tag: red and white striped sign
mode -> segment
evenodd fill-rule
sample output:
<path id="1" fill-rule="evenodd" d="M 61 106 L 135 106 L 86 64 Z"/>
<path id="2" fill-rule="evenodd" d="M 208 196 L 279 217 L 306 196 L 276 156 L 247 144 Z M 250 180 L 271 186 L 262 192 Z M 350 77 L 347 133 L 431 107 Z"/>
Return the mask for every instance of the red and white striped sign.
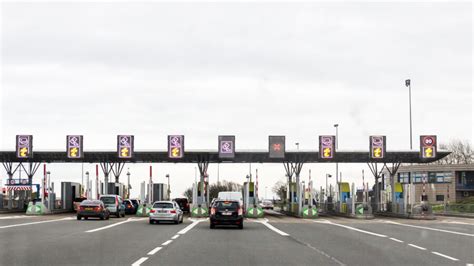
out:
<path id="1" fill-rule="evenodd" d="M 31 190 L 31 186 L 7 186 L 3 188 L 4 193 L 6 191 L 26 191 Z"/>

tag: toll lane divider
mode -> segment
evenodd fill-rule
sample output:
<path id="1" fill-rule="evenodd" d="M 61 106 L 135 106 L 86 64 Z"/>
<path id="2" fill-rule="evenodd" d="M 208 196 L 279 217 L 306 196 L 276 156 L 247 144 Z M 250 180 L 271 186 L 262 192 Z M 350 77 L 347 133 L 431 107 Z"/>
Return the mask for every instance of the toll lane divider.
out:
<path id="1" fill-rule="evenodd" d="M 123 224 L 130 222 L 141 221 L 141 220 L 145 220 L 148 218 L 128 218 L 127 220 L 120 222 L 115 223 L 105 226 L 90 230 L 84 232 L 89 233 L 90 233 L 99 231 L 107 229 Z"/>
<path id="2" fill-rule="evenodd" d="M 71 220 L 75 219 L 72 217 L 68 217 L 64 218 L 51 220 L 41 221 L 27 223 L 17 224 L 12 225 L 0 226 L 0 229 L 2 229 L 16 227 L 31 225 L 37 224 L 48 223 L 62 221 Z"/>

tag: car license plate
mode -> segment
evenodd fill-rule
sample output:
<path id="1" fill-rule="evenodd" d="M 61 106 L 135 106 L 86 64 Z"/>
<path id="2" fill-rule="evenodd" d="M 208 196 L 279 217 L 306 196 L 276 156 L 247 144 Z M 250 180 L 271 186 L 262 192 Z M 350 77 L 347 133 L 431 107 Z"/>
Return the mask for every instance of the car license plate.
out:
<path id="1" fill-rule="evenodd" d="M 163 210 L 159 210 L 158 213 L 167 213 L 167 211 Z"/>
<path id="2" fill-rule="evenodd" d="M 223 212 L 222 215 L 228 216 L 232 215 L 232 212 Z"/>
<path id="3" fill-rule="evenodd" d="M 92 208 L 85 208 L 86 211 L 92 211 L 94 209 Z"/>

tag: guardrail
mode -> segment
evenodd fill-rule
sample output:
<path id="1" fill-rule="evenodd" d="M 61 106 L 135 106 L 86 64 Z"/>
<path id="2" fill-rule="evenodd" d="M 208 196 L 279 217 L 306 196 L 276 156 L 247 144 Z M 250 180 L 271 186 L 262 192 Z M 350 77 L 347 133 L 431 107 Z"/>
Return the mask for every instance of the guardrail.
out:
<path id="1" fill-rule="evenodd" d="M 474 215 L 474 204 L 458 204 L 454 203 L 454 204 L 437 204 L 432 205 L 433 213 L 438 214 L 470 214 Z"/>

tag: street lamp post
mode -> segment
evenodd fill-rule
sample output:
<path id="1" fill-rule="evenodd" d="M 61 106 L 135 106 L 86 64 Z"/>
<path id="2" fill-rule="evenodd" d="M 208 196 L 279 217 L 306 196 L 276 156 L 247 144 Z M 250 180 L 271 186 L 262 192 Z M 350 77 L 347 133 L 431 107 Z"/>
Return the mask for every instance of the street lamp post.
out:
<path id="1" fill-rule="evenodd" d="M 412 144 L 412 116 L 411 99 L 411 81 L 412 80 L 409 79 L 405 80 L 405 84 L 409 89 L 409 110 L 410 134 L 410 150 L 412 150 L 413 149 Z"/>
<path id="2" fill-rule="evenodd" d="M 170 176 L 169 174 L 166 174 L 166 178 L 168 179 L 167 194 L 168 200 L 170 200 L 170 178 L 169 180 Z"/>
<path id="3" fill-rule="evenodd" d="M 334 124 L 334 126 L 336 130 L 336 141 L 335 139 L 336 152 L 338 149 L 338 128 L 339 124 Z M 339 177 L 338 164 L 336 161 L 336 185 L 338 188 Z M 335 198 L 338 200 L 338 197 Z"/>
<path id="4" fill-rule="evenodd" d="M 130 198 L 130 175 L 131 175 L 129 171 L 129 170 L 128 168 L 127 175 L 127 198 Z"/>
<path id="5" fill-rule="evenodd" d="M 86 198 L 89 199 L 90 199 L 90 188 L 89 177 L 89 173 L 87 170 L 85 174 L 86 176 L 86 180 L 87 184 L 86 188 L 87 186 L 86 193 Z"/>
<path id="6" fill-rule="evenodd" d="M 326 191 L 325 195 L 326 193 L 326 199 L 327 199 L 329 194 L 328 191 L 328 177 L 333 177 L 329 174 L 326 174 L 326 188 L 325 193 Z"/>
<path id="7" fill-rule="evenodd" d="M 47 171 L 47 190 L 46 190 L 48 193 L 48 209 L 51 210 L 52 210 L 51 205 L 51 199 L 50 182 L 50 171 Z"/>
<path id="8" fill-rule="evenodd" d="M 265 186 L 265 199 L 267 199 L 267 186 Z"/>

